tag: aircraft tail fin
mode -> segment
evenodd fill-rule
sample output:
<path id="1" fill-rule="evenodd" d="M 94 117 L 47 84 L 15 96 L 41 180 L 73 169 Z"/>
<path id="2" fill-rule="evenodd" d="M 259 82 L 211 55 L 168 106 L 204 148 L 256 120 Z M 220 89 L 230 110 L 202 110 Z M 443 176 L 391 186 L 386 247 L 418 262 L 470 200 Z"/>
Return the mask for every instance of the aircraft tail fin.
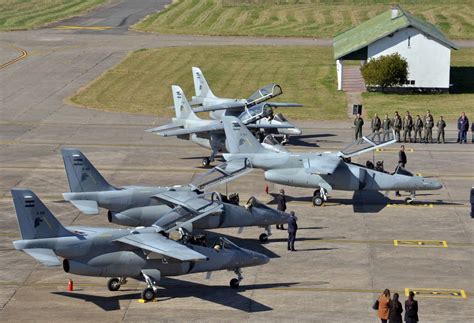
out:
<path id="1" fill-rule="evenodd" d="M 175 111 L 177 119 L 186 120 L 200 120 L 196 115 L 192 109 L 183 91 L 180 86 L 173 85 L 172 88 L 174 104 Z"/>
<path id="2" fill-rule="evenodd" d="M 238 118 L 231 116 L 227 116 L 222 119 L 223 120 L 229 153 L 234 154 L 259 153 L 263 153 L 267 152 L 265 149 L 249 130 L 242 123 Z"/>
<path id="3" fill-rule="evenodd" d="M 61 148 L 62 155 L 70 189 L 71 192 L 84 192 L 107 191 L 115 190 L 115 188 L 107 182 L 104 178 L 80 150 L 71 148 Z"/>
<path id="4" fill-rule="evenodd" d="M 205 98 L 216 98 L 216 97 L 211 90 L 200 68 L 196 67 L 192 67 L 193 78 L 194 82 L 195 93 L 196 97 Z"/>
<path id="5" fill-rule="evenodd" d="M 75 235 L 63 227 L 63 226 L 43 203 L 31 190 L 14 188 L 11 192 L 13 199 L 21 235 L 23 240 L 70 236 Z"/>

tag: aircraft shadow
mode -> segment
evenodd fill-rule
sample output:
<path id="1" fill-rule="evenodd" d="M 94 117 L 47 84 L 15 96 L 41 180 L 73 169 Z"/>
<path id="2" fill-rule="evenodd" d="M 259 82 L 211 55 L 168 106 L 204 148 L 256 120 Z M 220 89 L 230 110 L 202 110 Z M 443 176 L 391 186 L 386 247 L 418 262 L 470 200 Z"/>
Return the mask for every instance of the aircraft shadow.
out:
<path id="1" fill-rule="evenodd" d="M 99 307 L 105 311 L 111 311 L 120 310 L 120 306 L 119 301 L 122 300 L 132 300 L 136 299 L 137 300 L 141 298 L 141 293 L 125 294 L 114 296 L 109 297 L 86 294 L 74 292 L 52 292 L 52 294 L 69 297 L 82 300 L 92 303 Z"/>

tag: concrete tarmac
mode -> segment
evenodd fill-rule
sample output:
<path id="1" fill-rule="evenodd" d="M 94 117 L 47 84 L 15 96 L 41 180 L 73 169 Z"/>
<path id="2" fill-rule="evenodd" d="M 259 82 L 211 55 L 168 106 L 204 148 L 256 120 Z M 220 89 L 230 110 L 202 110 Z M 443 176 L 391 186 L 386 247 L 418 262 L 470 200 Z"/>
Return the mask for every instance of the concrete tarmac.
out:
<path id="1" fill-rule="evenodd" d="M 408 170 L 438 179 L 445 186 L 439 191 L 419 192 L 416 205 L 407 206 L 391 192 L 389 201 L 380 196 L 353 194 L 349 192 L 334 191 L 325 207 L 315 208 L 310 205 L 311 189 L 284 187 L 290 197 L 289 209 L 297 212 L 299 227 L 295 253 L 286 250 L 286 232 L 275 229 L 269 243 L 262 245 L 256 240 L 263 229 L 249 227 L 239 234 L 237 229 L 215 230 L 230 237 L 238 244 L 267 254 L 273 258 L 266 266 L 244 269 L 244 279 L 239 290 L 229 289 L 228 282 L 235 275 L 231 272 L 215 272 L 208 281 L 203 273 L 162 280 L 157 302 L 143 304 L 137 301 L 144 284 L 131 281 L 118 292 L 108 292 L 105 279 L 68 275 L 59 268 L 46 268 L 24 253 L 14 250 L 11 242 L 20 238 L 9 190 L 13 187 L 30 188 L 38 194 L 64 225 L 108 226 L 104 212 L 97 216 L 83 216 L 71 205 L 62 201 L 61 193 L 69 191 L 60 154 L 61 147 L 79 147 L 113 185 L 163 185 L 186 184 L 203 171 L 199 163 L 209 152 L 191 143 L 173 138 L 162 138 L 143 131 L 148 128 L 168 122 L 154 117 L 106 112 L 67 106 L 63 100 L 116 64 L 131 50 L 147 47 L 196 45 L 284 43 L 281 39 L 147 35 L 124 31 L 120 34 L 107 31 L 80 32 L 76 30 L 42 29 L 28 32 L 0 33 L 0 65 L 22 55 L 13 45 L 27 51 L 28 56 L 0 70 L 0 230 L 0 318 L 1 322 L 20 321 L 165 321 L 220 321 L 378 322 L 371 306 L 384 287 L 399 293 L 404 301 L 406 288 L 419 291 L 420 320 L 426 322 L 452 322 L 469 321 L 474 317 L 473 290 L 473 225 L 470 217 L 469 191 L 474 182 L 474 145 L 454 144 L 456 133 L 452 124 L 448 125 L 448 144 L 408 144 Z M 305 130 L 302 138 L 292 138 L 290 149 L 323 151 L 340 149 L 351 142 L 353 133 L 349 122 L 306 122 L 297 124 Z M 222 192 L 240 192 L 242 202 L 253 196 L 270 203 L 272 198 L 264 193 L 265 182 L 261 171 L 257 171 L 217 189 Z M 385 160 L 386 168 L 393 169 L 397 161 L 398 144 L 386 150 L 358 158 L 362 164 L 368 159 Z M 75 292 L 67 293 L 68 278 L 74 279 Z M 269 184 L 271 192 L 277 192 L 282 186 Z M 312 40 L 305 39 L 291 44 L 310 44 Z"/>

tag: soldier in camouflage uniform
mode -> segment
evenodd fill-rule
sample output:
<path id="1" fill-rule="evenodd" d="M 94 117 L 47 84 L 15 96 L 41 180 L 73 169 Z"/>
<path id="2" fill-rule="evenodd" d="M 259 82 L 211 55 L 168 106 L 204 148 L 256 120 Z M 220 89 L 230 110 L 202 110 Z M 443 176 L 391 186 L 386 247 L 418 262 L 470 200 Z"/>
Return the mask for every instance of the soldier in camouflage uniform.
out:
<path id="1" fill-rule="evenodd" d="M 436 125 L 437 127 L 437 141 L 438 145 L 440 142 L 440 136 L 442 139 L 442 143 L 445 144 L 445 131 L 446 123 L 443 119 L 443 116 L 440 116 L 440 118 Z"/>
<path id="2" fill-rule="evenodd" d="M 389 135 L 389 131 L 391 128 L 392 124 L 390 119 L 386 113 L 385 116 L 382 122 L 382 128 L 384 133 L 383 136 L 383 141 L 386 141 L 386 137 Z"/>
<path id="3" fill-rule="evenodd" d="M 399 114 L 398 115 L 398 111 L 396 111 L 392 122 L 392 126 L 395 132 L 395 135 L 397 142 L 400 142 L 400 131 L 402 127 L 402 120 Z"/>
<path id="4" fill-rule="evenodd" d="M 381 125 L 381 121 L 377 114 L 374 114 L 374 116 L 371 122 L 371 128 L 373 133 L 378 132 L 380 131 Z"/>
<path id="5" fill-rule="evenodd" d="M 416 144 L 417 140 L 417 135 L 418 135 L 420 139 L 420 143 L 424 142 L 423 141 L 422 130 L 423 132 L 423 121 L 419 115 L 417 115 L 415 120 L 414 123 L 414 141 Z"/>
<path id="6" fill-rule="evenodd" d="M 410 144 L 411 142 L 411 132 L 413 128 L 413 120 L 409 112 L 410 111 L 406 111 L 406 114 L 403 121 L 403 127 L 404 133 L 403 131 L 404 143 L 408 142 L 407 141 L 407 134 L 408 136 Z"/>
<path id="7" fill-rule="evenodd" d="M 355 138 L 356 140 L 360 138 L 362 138 L 362 127 L 364 123 L 364 122 L 360 114 L 357 114 L 356 118 L 354 119 L 355 133 Z"/>
<path id="8" fill-rule="evenodd" d="M 424 118 L 424 129 L 425 127 L 424 140 L 425 144 L 429 142 L 430 143 L 432 143 L 432 129 L 434 126 L 434 121 L 433 117 L 430 112 L 430 110 L 427 110 L 427 113 Z"/>

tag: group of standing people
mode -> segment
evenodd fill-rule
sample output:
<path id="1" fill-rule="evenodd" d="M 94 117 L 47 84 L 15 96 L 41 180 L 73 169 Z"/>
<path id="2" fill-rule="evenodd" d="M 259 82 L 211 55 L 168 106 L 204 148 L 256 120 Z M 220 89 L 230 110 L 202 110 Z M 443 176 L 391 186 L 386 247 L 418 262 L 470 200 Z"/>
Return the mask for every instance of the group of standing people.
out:
<path id="1" fill-rule="evenodd" d="M 377 310 L 378 317 L 380 318 L 382 323 L 403 323 L 402 317 L 403 309 L 402 305 L 399 300 L 399 293 L 394 293 L 392 300 L 390 297 L 390 293 L 389 289 L 385 289 L 383 293 L 379 297 L 375 303 L 373 308 Z M 409 323 L 413 323 L 418 322 L 418 302 L 414 298 L 415 294 L 410 290 L 408 298 L 405 302 L 405 309 L 404 318 L 405 322 Z"/>
<path id="2" fill-rule="evenodd" d="M 437 131 L 436 143 L 446 143 L 445 134 L 446 122 L 441 115 L 436 123 L 429 109 L 423 117 L 419 115 L 413 118 L 408 110 L 402 118 L 397 110 L 392 119 L 386 113 L 382 121 L 376 113 L 371 120 L 371 127 L 372 133 L 378 133 L 383 131 L 383 141 L 386 140 L 390 129 L 394 130 L 397 142 L 401 142 L 403 137 L 403 143 L 418 143 L 433 143 L 433 128 L 436 127 Z M 463 111 L 457 123 L 458 133 L 458 143 L 467 143 L 467 133 L 469 129 L 469 120 Z M 356 140 L 362 137 L 362 128 L 365 122 L 359 113 L 354 119 L 355 135 Z M 472 141 L 474 144 L 474 121 L 471 127 L 473 133 Z"/>

